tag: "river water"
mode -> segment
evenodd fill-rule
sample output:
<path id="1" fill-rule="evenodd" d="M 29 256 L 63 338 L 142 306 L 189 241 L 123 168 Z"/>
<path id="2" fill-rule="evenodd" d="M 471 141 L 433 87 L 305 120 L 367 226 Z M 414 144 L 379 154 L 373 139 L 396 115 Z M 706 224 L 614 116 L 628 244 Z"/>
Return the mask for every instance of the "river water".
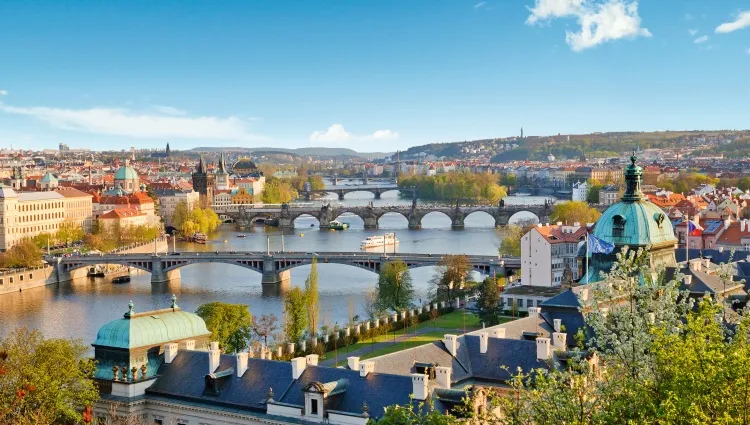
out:
<path id="1" fill-rule="evenodd" d="M 263 293 L 260 274 L 244 268 L 219 263 L 190 265 L 181 269 L 181 279 L 162 284 L 151 284 L 149 273 L 133 272 L 130 284 L 112 284 L 109 278 L 84 279 L 0 296 L 0 335 L 20 326 L 39 329 L 48 337 L 81 338 L 86 345 L 94 341 L 98 328 L 109 321 L 121 318 L 128 308 L 128 301 L 133 300 L 136 312 L 169 307 L 172 294 L 176 294 L 179 306 L 188 311 L 195 311 L 199 305 L 213 301 L 248 304 L 252 315 L 273 313 L 280 317 L 283 309 L 283 293 Z M 177 251 L 265 250 L 269 242 L 273 251 L 285 250 L 311 252 L 336 251 L 358 251 L 360 241 L 368 236 L 395 231 L 400 242 L 397 251 L 434 254 L 459 253 L 490 255 L 497 253 L 501 235 L 490 216 L 483 213 L 475 213 L 465 219 L 466 230 L 452 231 L 449 217 L 434 212 L 423 219 L 423 230 L 408 231 L 406 218 L 397 214 L 387 214 L 381 218 L 379 230 L 365 230 L 361 218 L 345 215 L 338 219 L 351 225 L 346 231 L 321 230 L 313 217 L 300 217 L 295 223 L 295 229 L 282 232 L 275 228 L 257 226 L 240 230 L 227 223 L 209 236 L 210 241 L 205 245 L 177 243 Z M 375 286 L 377 275 L 368 271 L 343 265 L 318 264 L 322 324 L 346 323 L 351 314 L 363 315 L 364 294 Z M 359 192 L 346 195 L 345 203 L 362 204 L 372 201 L 376 205 L 410 204 L 411 200 L 399 199 L 396 192 L 385 193 L 382 200 L 372 200 L 372 194 Z M 432 267 L 413 269 L 411 273 L 417 293 L 417 301 L 424 298 L 434 271 Z M 310 269 L 310 265 L 291 269 L 291 286 L 303 286 Z M 506 203 L 540 203 L 542 198 L 524 197 L 520 198 L 508 197 Z M 335 195 L 330 195 L 330 202 L 339 202 Z M 246 238 L 237 238 L 241 232 Z"/>

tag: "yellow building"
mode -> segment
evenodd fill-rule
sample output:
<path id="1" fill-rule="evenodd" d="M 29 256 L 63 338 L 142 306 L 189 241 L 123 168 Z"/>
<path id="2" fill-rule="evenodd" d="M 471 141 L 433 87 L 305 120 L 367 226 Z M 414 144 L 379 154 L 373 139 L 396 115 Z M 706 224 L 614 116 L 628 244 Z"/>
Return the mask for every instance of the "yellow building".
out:
<path id="1" fill-rule="evenodd" d="M 253 195 L 248 192 L 246 188 L 241 187 L 233 193 L 232 198 L 232 204 L 253 204 Z"/>

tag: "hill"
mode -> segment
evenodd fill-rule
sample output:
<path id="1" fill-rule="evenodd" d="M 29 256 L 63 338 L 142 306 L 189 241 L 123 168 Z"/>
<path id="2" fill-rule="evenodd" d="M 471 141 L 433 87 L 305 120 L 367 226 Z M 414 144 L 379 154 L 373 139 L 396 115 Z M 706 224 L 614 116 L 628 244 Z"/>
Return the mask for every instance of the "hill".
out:
<path id="1" fill-rule="evenodd" d="M 393 154 L 392 153 L 376 152 L 358 152 L 351 149 L 345 148 L 310 147 L 302 148 L 292 148 L 294 149 L 275 147 L 259 147 L 255 148 L 239 147 L 197 147 L 190 150 L 194 152 L 218 152 L 222 151 L 229 152 L 239 152 L 258 155 L 265 153 L 283 153 L 298 156 L 329 157 L 354 157 L 368 159 L 382 158 Z"/>

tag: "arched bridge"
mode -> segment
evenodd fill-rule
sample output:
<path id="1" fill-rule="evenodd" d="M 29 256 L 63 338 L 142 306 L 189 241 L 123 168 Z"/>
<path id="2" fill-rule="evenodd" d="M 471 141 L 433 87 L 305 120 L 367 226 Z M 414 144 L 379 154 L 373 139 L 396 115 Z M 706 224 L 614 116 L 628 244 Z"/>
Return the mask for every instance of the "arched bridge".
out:
<path id="1" fill-rule="evenodd" d="M 384 215 L 390 213 L 400 214 L 408 219 L 408 229 L 420 229 L 422 225 L 422 220 L 428 213 L 438 212 L 450 217 L 453 229 L 463 229 L 465 218 L 474 213 L 480 212 L 488 214 L 494 218 L 496 227 L 507 225 L 511 217 L 518 212 L 528 212 L 536 215 L 540 223 L 549 222 L 549 215 L 552 209 L 551 204 L 533 205 L 468 206 L 456 205 L 418 205 L 415 200 L 411 206 L 407 205 L 393 206 L 375 206 L 371 204 L 366 206 L 327 205 L 317 206 L 296 206 L 292 204 L 286 204 L 279 207 L 257 207 L 251 204 L 243 205 L 236 204 L 220 206 L 214 204 L 213 209 L 222 217 L 230 218 L 237 222 L 248 224 L 258 218 L 269 218 L 277 220 L 280 228 L 293 228 L 295 220 L 302 216 L 313 216 L 319 221 L 320 227 L 328 227 L 329 223 L 345 213 L 353 214 L 363 219 L 365 229 L 377 229 L 379 219 Z"/>
<path id="2" fill-rule="evenodd" d="M 77 271 L 86 271 L 89 266 L 104 264 L 118 264 L 146 271 L 152 274 L 152 282 L 162 282 L 176 278 L 180 268 L 189 265 L 203 263 L 224 263 L 246 268 L 262 274 L 263 284 L 277 284 L 289 279 L 289 270 L 295 267 L 311 264 L 316 256 L 319 263 L 343 264 L 360 268 L 377 273 L 385 263 L 396 260 L 403 260 L 409 268 L 413 268 L 437 265 L 441 259 L 441 255 L 409 253 L 398 253 L 385 255 L 378 253 L 356 252 L 281 252 L 270 253 L 254 251 L 242 252 L 221 252 L 185 252 L 160 255 L 146 254 L 117 254 L 95 255 L 47 258 L 48 262 L 55 265 L 59 280 L 69 280 L 74 278 Z M 494 256 L 471 255 L 467 258 L 472 269 L 487 275 L 506 276 L 509 271 L 520 269 L 520 258 L 501 258 Z"/>
<path id="3" fill-rule="evenodd" d="M 339 200 L 344 200 L 346 194 L 354 192 L 369 192 L 374 194 L 375 199 L 381 199 L 381 195 L 386 192 L 395 190 L 400 192 L 403 194 L 409 194 L 411 198 L 417 198 L 417 192 L 416 188 L 400 188 L 395 184 L 393 185 L 367 186 L 362 185 L 343 188 L 331 188 L 315 190 L 306 190 L 301 192 L 301 193 L 307 201 L 312 200 L 314 194 L 321 194 L 336 193 Z"/>

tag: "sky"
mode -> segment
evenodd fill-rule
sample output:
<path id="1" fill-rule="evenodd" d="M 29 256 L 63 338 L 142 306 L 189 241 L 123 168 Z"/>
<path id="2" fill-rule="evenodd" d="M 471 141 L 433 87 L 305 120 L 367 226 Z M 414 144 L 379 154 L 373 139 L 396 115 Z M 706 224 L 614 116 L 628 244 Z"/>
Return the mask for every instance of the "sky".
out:
<path id="1" fill-rule="evenodd" d="M 636 131 L 749 128 L 750 116 L 750 0 L 289 0 L 206 0 L 53 1 L 3 0 L 0 4 L 0 148 L 57 148 L 58 144 L 95 149 L 163 148 L 168 141 L 174 150 L 202 146 L 345 147 L 364 152 L 392 151 L 419 144 L 514 136 L 524 127 L 524 135 L 578 134 L 599 131 Z"/>

